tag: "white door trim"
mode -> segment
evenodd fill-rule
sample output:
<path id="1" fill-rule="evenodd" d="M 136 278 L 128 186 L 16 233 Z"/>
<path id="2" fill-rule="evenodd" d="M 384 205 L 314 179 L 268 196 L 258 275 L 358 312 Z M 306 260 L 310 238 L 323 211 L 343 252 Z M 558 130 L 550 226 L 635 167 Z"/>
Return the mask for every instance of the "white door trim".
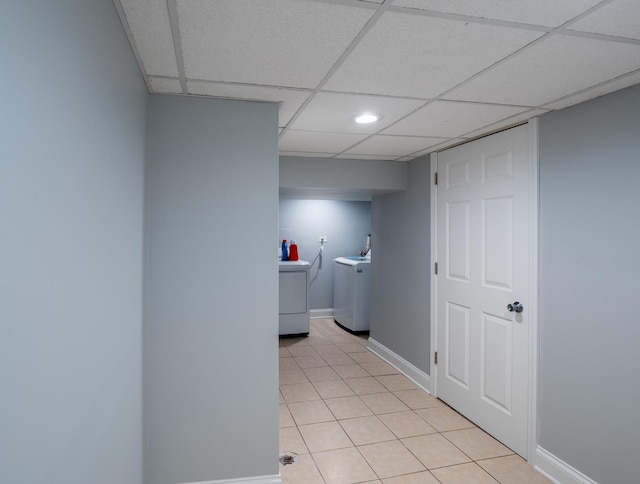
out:
<path id="1" fill-rule="evenodd" d="M 437 281 L 435 271 L 435 265 L 437 262 L 437 228 L 438 224 L 437 215 L 437 187 L 435 183 L 435 179 L 437 171 L 437 165 L 438 153 L 432 153 L 430 156 L 430 185 L 431 189 L 430 204 L 430 213 L 431 221 L 430 225 L 431 261 L 429 269 L 431 274 L 430 283 L 431 291 L 430 298 L 431 302 L 430 307 L 430 364 L 431 394 L 437 398 L 437 367 L 434 363 L 435 353 L 437 349 Z"/>
<path id="2" fill-rule="evenodd" d="M 538 348 L 538 164 L 538 119 L 534 118 L 528 121 L 529 133 L 530 211 L 531 252 L 529 256 L 530 292 L 527 307 L 530 312 L 529 340 L 528 425 L 528 444 L 526 457 L 529 463 L 535 466 L 536 462 L 537 436 Z M 434 268 L 438 260 L 437 247 L 437 187 L 434 182 L 437 170 L 438 153 L 432 153 L 430 158 L 431 194 L 430 201 L 431 231 L 431 309 L 430 314 L 431 350 L 431 390 L 434 397 L 438 397 L 437 380 L 437 367 L 434 363 L 434 355 L 437 350 L 437 282 Z"/>
<path id="3" fill-rule="evenodd" d="M 527 460 L 531 465 L 536 466 L 537 446 L 538 446 L 537 431 L 538 354 L 538 229 L 539 225 L 538 204 L 539 188 L 538 184 L 539 178 L 539 155 L 538 151 L 539 131 L 539 118 L 533 118 L 528 121 L 529 135 L 530 205 L 530 219 L 531 249 L 529 257 L 530 290 L 529 299 L 530 316 L 529 337 L 529 400 L 528 404 L 529 414 L 529 439 Z"/>

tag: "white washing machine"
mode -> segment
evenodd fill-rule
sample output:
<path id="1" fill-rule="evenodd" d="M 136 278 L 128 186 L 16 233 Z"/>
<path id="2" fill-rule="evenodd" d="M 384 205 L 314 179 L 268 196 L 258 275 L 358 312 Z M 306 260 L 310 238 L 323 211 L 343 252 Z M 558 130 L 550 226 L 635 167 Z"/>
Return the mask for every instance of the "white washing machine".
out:
<path id="1" fill-rule="evenodd" d="M 370 309 L 370 259 L 361 257 L 339 257 L 334 260 L 334 320 L 340 325 L 353 332 L 369 331 Z"/>
<path id="2" fill-rule="evenodd" d="M 306 261 L 301 260 L 297 261 L 279 261 L 279 335 L 299 335 L 308 334 L 310 330 L 309 289 L 309 278 L 310 264 Z"/>

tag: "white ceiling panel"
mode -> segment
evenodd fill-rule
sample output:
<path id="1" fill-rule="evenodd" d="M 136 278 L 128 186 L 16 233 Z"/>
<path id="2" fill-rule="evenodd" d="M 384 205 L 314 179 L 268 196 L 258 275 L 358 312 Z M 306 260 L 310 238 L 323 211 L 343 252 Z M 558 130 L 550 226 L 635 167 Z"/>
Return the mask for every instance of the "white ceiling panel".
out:
<path id="1" fill-rule="evenodd" d="M 177 0 L 184 58 L 185 69 L 187 78 L 274 85 L 278 86 L 315 88 L 374 13 L 370 3 L 362 2 L 363 7 L 341 5 L 302 0 L 229 0 Z"/>
<path id="2" fill-rule="evenodd" d="M 425 101 L 353 94 L 342 94 L 319 92 L 305 108 L 301 115 L 293 122 L 291 129 L 353 133 L 365 133 L 372 134 L 377 132 L 423 105 Z M 352 121 L 353 116 L 366 111 L 371 111 L 382 115 L 383 117 L 380 121 L 367 125 L 358 124 Z"/>
<path id="3" fill-rule="evenodd" d="M 280 150 L 290 152 L 329 153 L 340 153 L 356 143 L 366 138 L 366 135 L 335 133 L 330 133 L 310 131 L 287 130 L 280 138 Z"/>
<path id="4" fill-rule="evenodd" d="M 424 107 L 385 130 L 384 134 L 445 137 L 458 137 L 478 127 L 487 125 L 512 116 L 528 109 L 527 108 L 507 106 L 441 101 L 435 101 Z"/>
<path id="5" fill-rule="evenodd" d="M 183 93 L 182 87 L 179 79 L 170 79 L 153 77 L 149 77 L 149 81 L 152 89 L 154 93 L 168 93 L 179 94 Z"/>
<path id="6" fill-rule="evenodd" d="M 395 0 L 394 5 L 433 11 L 437 12 L 455 14 L 522 23 L 552 27 L 557 27 L 599 3 L 602 0 L 480 0 Z"/>
<path id="7" fill-rule="evenodd" d="M 145 70 L 148 75 L 156 75 L 174 77 L 179 77 L 166 0 L 121 0 L 121 4 L 125 13 L 127 22 L 139 53 Z"/>
<path id="8" fill-rule="evenodd" d="M 397 157 L 406 156 L 418 151 L 425 149 L 438 144 L 445 140 L 441 138 L 398 136 L 377 135 L 369 138 L 342 154 L 348 157 L 350 155 L 369 155 L 373 154 Z"/>
<path id="9" fill-rule="evenodd" d="M 539 106 L 552 101 L 640 68 L 640 45 L 561 35 L 553 35 L 548 38 L 527 49 L 510 59 L 480 75 L 446 95 L 447 99 Z"/>
<path id="10" fill-rule="evenodd" d="M 541 36 L 539 32 L 434 18 L 418 15 L 389 12 L 383 15 L 326 84 L 326 89 L 343 91 L 420 97 L 427 99 L 435 97 L 445 91 Z"/>
<path id="11" fill-rule="evenodd" d="M 283 127 L 287 125 L 291 119 L 309 96 L 311 92 L 290 89 L 255 86 L 236 85 L 230 84 L 206 82 L 202 81 L 187 81 L 189 94 L 195 94 L 226 98 L 263 101 L 274 102 L 280 102 L 279 113 L 279 126 Z"/>
<path id="12" fill-rule="evenodd" d="M 543 107 L 556 110 L 560 109 L 582 102 L 631 86 L 640 83 L 640 72 L 636 71 L 636 72 L 623 76 L 614 80 L 598 86 L 564 98 L 546 105 Z"/>
<path id="13" fill-rule="evenodd" d="M 582 31 L 636 39 L 640 39 L 640 1 L 636 0 L 614 0 L 610 3 L 605 5 L 569 26 L 570 29 Z"/>
<path id="14" fill-rule="evenodd" d="M 137 0 L 114 0 L 150 91 L 156 93 L 192 95 L 279 103 L 280 149 L 281 155 L 373 159 L 408 160 L 518 123 L 549 110 L 560 109 L 640 82 L 640 0 Z M 366 110 L 383 114 L 381 122 L 361 127 L 349 122 L 356 113 Z"/>

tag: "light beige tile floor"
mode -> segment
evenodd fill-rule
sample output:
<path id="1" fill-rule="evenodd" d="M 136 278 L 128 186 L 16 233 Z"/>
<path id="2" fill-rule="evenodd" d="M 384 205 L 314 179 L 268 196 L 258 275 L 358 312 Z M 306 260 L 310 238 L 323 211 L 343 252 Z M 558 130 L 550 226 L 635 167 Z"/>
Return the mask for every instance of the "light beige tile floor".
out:
<path id="1" fill-rule="evenodd" d="M 298 453 L 298 462 L 294 465 L 280 465 L 283 484 L 438 484 L 498 483 L 503 484 L 541 484 L 548 481 L 516 454 L 439 400 L 432 397 L 386 362 L 367 350 L 367 338 L 345 332 L 330 319 L 312 320 L 309 338 L 280 338 L 280 452 Z"/>

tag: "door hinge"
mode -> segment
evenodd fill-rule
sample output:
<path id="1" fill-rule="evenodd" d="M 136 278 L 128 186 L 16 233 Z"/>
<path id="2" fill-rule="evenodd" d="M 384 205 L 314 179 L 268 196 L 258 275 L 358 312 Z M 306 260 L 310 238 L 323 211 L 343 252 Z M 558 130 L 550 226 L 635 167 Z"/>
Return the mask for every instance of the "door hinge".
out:
<path id="1" fill-rule="evenodd" d="M 438 273 L 438 264 L 439 263 L 435 262 L 434 267 L 434 272 L 436 276 Z"/>
<path id="2" fill-rule="evenodd" d="M 437 350 L 434 354 L 434 364 L 438 365 L 438 353 Z"/>
<path id="3" fill-rule="evenodd" d="M 434 184 L 437 185 L 438 185 L 438 175 L 437 171 L 434 175 Z"/>

